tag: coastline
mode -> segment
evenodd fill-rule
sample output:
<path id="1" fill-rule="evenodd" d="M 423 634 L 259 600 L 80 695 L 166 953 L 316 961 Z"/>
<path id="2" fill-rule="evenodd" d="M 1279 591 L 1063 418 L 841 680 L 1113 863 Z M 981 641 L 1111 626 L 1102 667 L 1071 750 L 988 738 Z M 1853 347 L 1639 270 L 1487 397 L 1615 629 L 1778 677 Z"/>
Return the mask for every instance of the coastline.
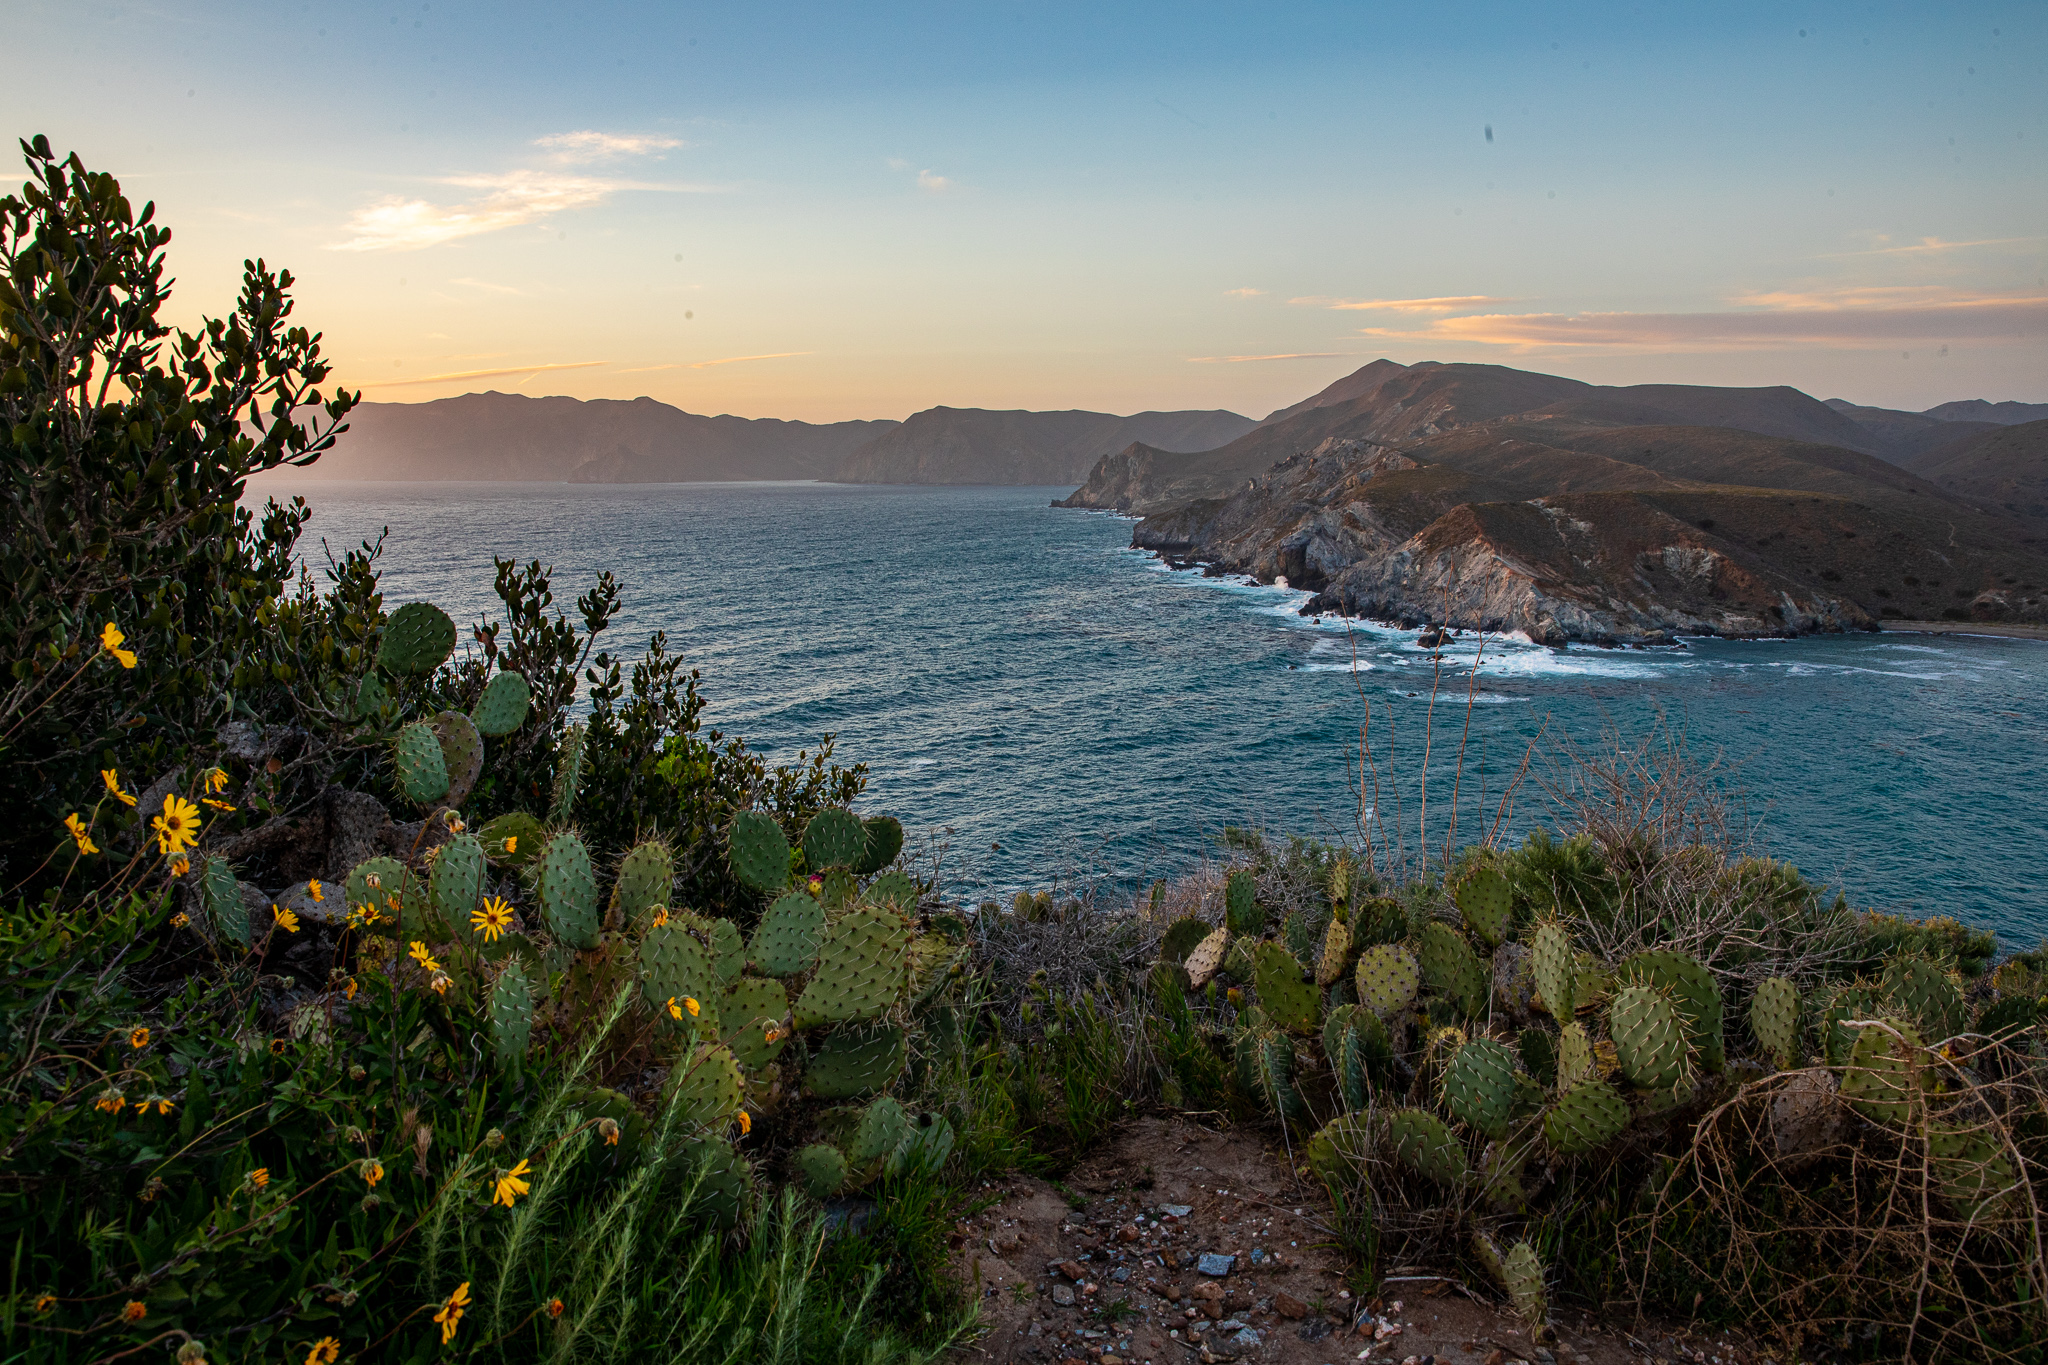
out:
<path id="1" fill-rule="evenodd" d="M 1986 622 L 1926 621 L 1893 619 L 1886 618 L 1880 621 L 1881 633 L 1917 633 L 1921 634 L 1990 636 L 2048 641 L 2048 625 L 1990 623 Z"/>

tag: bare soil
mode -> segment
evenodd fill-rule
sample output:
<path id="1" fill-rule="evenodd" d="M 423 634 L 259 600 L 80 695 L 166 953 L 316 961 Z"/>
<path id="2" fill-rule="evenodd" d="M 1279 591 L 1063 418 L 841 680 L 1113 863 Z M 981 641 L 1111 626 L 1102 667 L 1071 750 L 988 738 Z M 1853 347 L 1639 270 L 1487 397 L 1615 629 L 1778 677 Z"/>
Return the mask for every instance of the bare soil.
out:
<path id="1" fill-rule="evenodd" d="M 1412 1267 L 1395 1268 L 1372 1299 L 1360 1298 L 1349 1261 L 1329 1233 L 1331 1209 L 1319 1185 L 1294 1177 L 1277 1132 L 1245 1126 L 1214 1131 L 1182 1116 L 1136 1120 L 1057 1183 L 1022 1176 L 988 1184 L 984 1203 L 955 1228 L 952 1270 L 981 1306 L 983 1335 L 959 1353 L 964 1361 L 1022 1365 L 1208 1365 L 1235 1359 L 1251 1365 L 1341 1365 L 1352 1360 L 1414 1365 L 1627 1365 L 1655 1361 L 1726 1365 L 1762 1365 L 1770 1356 L 1724 1336 L 1673 1334 L 1639 1324 L 1604 1325 L 1574 1311 L 1552 1311 L 1557 1342 L 1540 1347 L 1486 1285 L 1468 1285 Z M 1231 1258 L 1226 1274 L 1204 1274 L 1198 1264 L 1204 1254 Z"/>

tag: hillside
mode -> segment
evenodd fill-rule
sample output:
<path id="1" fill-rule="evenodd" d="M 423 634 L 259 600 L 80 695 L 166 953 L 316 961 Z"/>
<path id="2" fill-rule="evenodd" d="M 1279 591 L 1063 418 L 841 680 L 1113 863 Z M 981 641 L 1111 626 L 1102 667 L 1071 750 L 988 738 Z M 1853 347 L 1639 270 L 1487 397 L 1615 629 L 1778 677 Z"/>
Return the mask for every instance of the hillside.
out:
<path id="1" fill-rule="evenodd" d="M 1827 405 L 1862 427 L 1878 445 L 1879 453 L 1897 463 L 1906 464 L 1928 451 L 1956 440 L 1960 434 L 1997 430 L 2000 423 L 1935 416 L 1940 409 L 1918 412 L 1855 405 L 1835 399 L 1826 401 Z"/>
<path id="2" fill-rule="evenodd" d="M 1102 455 L 1137 442 L 1172 450 L 1203 450 L 1232 441 L 1257 425 L 1250 419 L 1225 410 L 1146 412 L 1127 417 L 1078 410 L 1043 412 L 936 407 L 918 413 L 854 450 L 829 476 L 848 483 L 1053 485 L 1078 482 Z"/>
<path id="3" fill-rule="evenodd" d="M 416 404 L 366 403 L 357 406 L 335 448 L 307 470 L 272 473 L 270 479 L 629 483 L 820 478 L 856 447 L 897 424 L 885 420 L 824 424 L 692 414 L 646 397 L 632 400 L 584 400 L 487 392 Z"/>
<path id="4" fill-rule="evenodd" d="M 1926 415 L 1946 421 L 1981 421 L 2001 425 L 2015 425 L 2048 419 L 2048 404 L 2010 401 L 1996 402 L 1978 399 L 1951 402 L 1926 410 Z"/>
<path id="5" fill-rule="evenodd" d="M 2029 519 L 2027 471 L 2039 480 L 2041 436 L 2028 427 L 1990 428 L 2008 444 L 1971 464 L 1968 449 L 1940 467 L 1949 484 L 1888 462 L 1853 416 L 1789 388 L 1725 389 L 1665 385 L 1606 388 L 1492 366 L 1421 365 L 1368 375 L 1353 396 L 1304 405 L 1217 450 L 1185 456 L 1135 445 L 1102 460 L 1067 504 L 1141 512 L 1132 542 L 1172 559 L 1315 591 L 1308 610 L 1524 632 L 1535 640 L 1660 641 L 1690 633 L 1756 636 L 1871 627 L 1884 616 L 2021 621 L 2048 620 L 2048 524 Z"/>
<path id="6" fill-rule="evenodd" d="M 1990 511 L 2048 522 L 2048 419 L 1976 431 L 1928 452 L 1909 467 L 1930 483 L 1955 496 Z"/>

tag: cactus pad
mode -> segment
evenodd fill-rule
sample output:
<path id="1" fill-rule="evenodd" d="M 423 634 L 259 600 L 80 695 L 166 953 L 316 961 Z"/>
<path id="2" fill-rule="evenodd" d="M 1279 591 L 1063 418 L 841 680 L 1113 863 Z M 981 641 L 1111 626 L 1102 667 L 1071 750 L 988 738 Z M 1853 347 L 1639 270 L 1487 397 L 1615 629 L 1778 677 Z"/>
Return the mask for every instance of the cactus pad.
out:
<path id="1" fill-rule="evenodd" d="M 538 889 L 542 911 L 551 932 L 560 941 L 581 951 L 596 948 L 600 930 L 597 885 L 587 848 L 577 834 L 566 832 L 554 835 L 546 845 L 539 870 Z"/>
<path id="2" fill-rule="evenodd" d="M 1352 937 L 1348 927 L 1339 919 L 1333 916 L 1326 928 L 1316 966 L 1315 978 L 1317 986 L 1328 987 L 1344 977 L 1350 964 Z"/>
<path id="3" fill-rule="evenodd" d="M 513 811 L 493 818 L 475 831 L 487 855 L 494 861 L 513 866 L 523 866 L 539 856 L 543 849 L 542 827 L 536 818 L 524 811 Z M 510 851 L 506 846 L 508 839 L 514 842 Z"/>
<path id="4" fill-rule="evenodd" d="M 1513 1052 L 1496 1040 L 1481 1037 L 1472 1039 L 1457 1050 L 1443 1071 L 1441 1086 L 1445 1105 L 1456 1119 L 1492 1139 L 1504 1137 L 1517 1092 Z"/>
<path id="5" fill-rule="evenodd" d="M 1935 1179 L 1944 1199 L 1965 1220 L 1979 1222 L 1996 1216 L 2014 1201 L 2018 1185 L 2014 1169 L 2003 1144 L 1997 1141 L 1988 1127 L 1974 1128 L 1929 1122 L 1927 1142 Z"/>
<path id="6" fill-rule="evenodd" d="M 1535 1340 L 1547 1323 L 1547 1307 L 1542 1266 L 1532 1245 L 1526 1241 L 1517 1241 L 1508 1252 L 1503 1263 L 1503 1283 L 1516 1314 L 1530 1331 L 1531 1339 Z"/>
<path id="7" fill-rule="evenodd" d="M 531 701 L 531 690 L 525 678 L 517 672 L 501 670 L 491 677 L 469 717 L 480 734 L 491 737 L 501 737 L 510 734 L 523 724 L 529 712 Z"/>
<path id="8" fill-rule="evenodd" d="M 650 911 L 657 905 L 666 906 L 671 898 L 674 878 L 672 854 L 665 843 L 651 839 L 633 847 L 621 860 L 616 884 L 615 903 L 627 926 L 636 930 L 644 927 Z"/>
<path id="9" fill-rule="evenodd" d="M 888 1086 L 902 1070 L 907 1058 L 907 1040 L 903 1029 L 889 1025 L 844 1026 L 829 1033 L 820 1048 L 814 1053 L 803 1083 L 812 1094 L 822 1099 L 851 1099 L 876 1092 Z"/>
<path id="10" fill-rule="evenodd" d="M 1247 1056 L 1252 1074 L 1253 1085 L 1271 1112 L 1283 1118 L 1295 1118 L 1305 1112 L 1305 1105 L 1294 1084 L 1295 1056 L 1291 1045 L 1283 1035 L 1275 1033 L 1259 1039 Z"/>
<path id="11" fill-rule="evenodd" d="M 395 858 L 380 856 L 366 860 L 351 870 L 344 887 L 344 903 L 352 909 L 364 907 L 374 909 L 379 918 L 376 928 L 379 933 L 394 934 L 407 941 L 425 936 L 426 889 L 420 877 Z"/>
<path id="12" fill-rule="evenodd" d="M 390 673 L 406 675 L 427 674 L 439 667 L 451 655 L 456 639 L 456 627 L 446 613 L 430 602 L 414 602 L 402 606 L 387 619 L 379 645 L 378 663 Z"/>
<path id="13" fill-rule="evenodd" d="M 1665 991 L 1677 1006 L 1686 1023 L 1689 1038 L 1706 1070 L 1717 1074 L 1725 1068 L 1725 1052 L 1722 996 L 1718 983 L 1711 972 L 1690 955 L 1674 951 L 1653 951 L 1636 954 L 1622 963 L 1619 975 L 1622 980 L 1644 982 Z"/>
<path id="14" fill-rule="evenodd" d="M 1903 954 L 1888 965 L 1883 981 L 1888 1010 L 1914 1022 L 1923 1037 L 1936 1042 L 1943 1041 L 1963 1031 L 1967 1014 L 1961 994 L 1947 973 L 1938 965 L 1923 958 Z"/>
<path id="15" fill-rule="evenodd" d="M 1798 1060 L 1799 994 L 1794 984 L 1786 978 L 1774 977 L 1759 983 L 1752 1000 L 1750 1018 L 1751 1031 L 1779 1069 L 1790 1069 Z"/>
<path id="16" fill-rule="evenodd" d="M 787 1038 L 784 1022 L 788 1013 L 788 999 L 782 983 L 769 979 L 747 977 L 739 979 L 727 989 L 719 1007 L 721 1033 L 740 1065 L 748 1071 L 759 1071 L 773 1061 L 786 1046 Z M 776 1035 L 771 1042 L 768 1036 L 771 1027 Z"/>
<path id="17" fill-rule="evenodd" d="M 911 912 L 915 910 L 919 899 L 919 890 L 914 880 L 900 871 L 890 871 L 877 876 L 867 888 L 863 898 L 872 904 L 893 904 L 902 911 Z M 825 875 L 828 886 L 836 882 L 850 882 L 850 874 L 835 870 Z"/>
<path id="18" fill-rule="evenodd" d="M 1570 935 L 1561 924 L 1551 922 L 1539 926 L 1531 941 L 1531 974 L 1545 1007 L 1561 1026 L 1571 1022 L 1576 1004 L 1574 997 L 1575 955 Z"/>
<path id="19" fill-rule="evenodd" d="M 1230 873 L 1226 885 L 1226 923 L 1234 935 L 1255 936 L 1263 930 L 1265 915 L 1256 900 L 1254 876 L 1250 869 L 1240 868 Z"/>
<path id="20" fill-rule="evenodd" d="M 819 1024 L 874 1018 L 890 1008 L 905 992 L 908 931 L 901 918 L 887 908 L 860 908 L 849 912 L 828 928 L 817 971 L 795 1005 L 796 1027 L 806 1030 Z"/>
<path id="21" fill-rule="evenodd" d="M 1544 1134 L 1550 1145 L 1562 1154 L 1577 1155 L 1595 1150 L 1621 1134 L 1630 1123 L 1627 1102 L 1605 1081 L 1591 1077 L 1565 1089 L 1544 1119 Z"/>
<path id="22" fill-rule="evenodd" d="M 1401 945 L 1381 944 L 1368 948 L 1360 955 L 1355 974 L 1357 992 L 1360 1002 L 1377 1015 L 1387 1017 L 1403 1011 L 1413 1004 L 1420 986 L 1421 969 L 1414 955 Z"/>
<path id="23" fill-rule="evenodd" d="M 1230 944 L 1230 934 L 1227 927 L 1218 927 L 1204 937 L 1188 955 L 1185 963 L 1192 989 L 1199 989 L 1210 982 L 1221 968 Z"/>
<path id="24" fill-rule="evenodd" d="M 1896 1017 L 1848 1031 L 1856 1035 L 1840 1086 L 1840 1094 L 1868 1119 L 1900 1128 L 1910 1122 L 1923 1089 L 1924 1045 L 1913 1023 Z"/>
<path id="25" fill-rule="evenodd" d="M 1352 869 L 1349 857 L 1340 855 L 1331 864 L 1328 871 L 1327 890 L 1328 896 L 1333 905 L 1342 905 L 1348 901 L 1351 889 Z"/>
<path id="26" fill-rule="evenodd" d="M 556 755 L 556 768 L 551 789 L 548 808 L 550 822 L 559 825 L 569 822 L 578 795 L 586 764 L 587 727 L 581 722 L 567 727 L 562 736 Z"/>
<path id="27" fill-rule="evenodd" d="M 848 1172 L 846 1157 L 837 1148 L 825 1143 L 807 1145 L 795 1153 L 793 1160 L 796 1173 L 811 1196 L 821 1200 L 837 1193 L 845 1184 Z"/>
<path id="28" fill-rule="evenodd" d="M 1517 1037 L 1517 1050 L 1527 1073 L 1539 1083 L 1548 1087 L 1557 1085 L 1560 1077 L 1558 1038 L 1538 1026 L 1521 1029 Z"/>
<path id="29" fill-rule="evenodd" d="M 1364 1114 L 1348 1113 L 1335 1118 L 1316 1133 L 1307 1144 L 1307 1161 L 1312 1171 L 1333 1192 L 1349 1191 L 1364 1185 L 1368 1177 L 1368 1162 L 1373 1149 L 1370 1122 Z"/>
<path id="30" fill-rule="evenodd" d="M 475 836 L 464 832 L 440 847 L 435 855 L 429 876 L 429 898 L 435 913 L 443 924 L 453 935 L 466 938 L 475 935 L 470 919 L 482 898 L 487 866 L 483 845 Z"/>
<path id="31" fill-rule="evenodd" d="M 367 719 L 378 715 L 393 704 L 388 690 L 376 673 L 368 673 L 362 679 L 356 695 L 355 714 L 358 719 Z"/>
<path id="32" fill-rule="evenodd" d="M 1468 1017 L 1476 1017 L 1485 1010 L 1489 984 L 1487 974 L 1463 936 L 1446 924 L 1433 921 L 1424 925 L 1419 936 L 1418 957 L 1424 978 L 1432 992 L 1454 1003 Z"/>
<path id="33" fill-rule="evenodd" d="M 1315 1029 L 1319 1008 L 1318 993 L 1314 985 L 1304 979 L 1301 964 L 1285 947 L 1276 942 L 1260 943 L 1253 952 L 1253 980 L 1259 1001 L 1267 1016 L 1275 1025 L 1290 1032 L 1306 1033 Z"/>
<path id="34" fill-rule="evenodd" d="M 1184 917 L 1171 924 L 1162 936 L 1159 956 L 1162 961 L 1185 964 L 1195 948 L 1211 934 L 1211 926 L 1198 918 Z"/>
<path id="35" fill-rule="evenodd" d="M 1468 929 L 1491 948 L 1496 948 L 1505 940 L 1512 921 L 1512 888 L 1506 876 L 1493 868 L 1479 867 L 1470 872 L 1457 883 L 1453 891 L 1453 898 Z"/>
<path id="36" fill-rule="evenodd" d="M 1556 1085 L 1560 1090 L 1569 1089 L 1581 1081 L 1598 1075 L 1592 1041 L 1583 1026 L 1573 1022 L 1564 1026 L 1559 1035 L 1557 1049 Z"/>
<path id="37" fill-rule="evenodd" d="M 449 786 L 443 798 L 450 807 L 460 806 L 469 796 L 482 772 L 483 740 L 470 718 L 461 712 L 444 711 L 437 714 L 431 724 L 441 749 Z"/>
<path id="38" fill-rule="evenodd" d="M 881 1096 L 868 1103 L 862 1111 L 847 1152 L 851 1165 L 864 1170 L 890 1164 L 910 1133 L 911 1121 L 903 1106 L 892 1097 Z"/>
<path id="39" fill-rule="evenodd" d="M 1464 1147 L 1439 1117 L 1425 1110 L 1410 1108 L 1392 1111 L 1386 1118 L 1386 1134 L 1395 1159 L 1410 1171 L 1448 1187 L 1463 1186 L 1468 1176 L 1468 1158 Z"/>
<path id="40" fill-rule="evenodd" d="M 794 975 L 809 970 L 816 962 L 824 939 L 826 918 L 824 910 L 814 898 L 802 892 L 792 892 L 777 899 L 768 909 L 757 926 L 747 955 L 761 972 L 778 977 Z"/>
<path id="41" fill-rule="evenodd" d="M 1638 984 L 1624 986 L 1615 993 L 1608 1010 L 1609 1030 L 1623 1074 L 1638 1088 L 1654 1091 L 1675 1091 L 1686 1079 L 1690 1068 L 1686 1025 L 1671 997 L 1654 986 Z"/>
<path id="42" fill-rule="evenodd" d="M 230 864 L 218 856 L 202 855 L 199 860 L 197 883 L 207 921 L 214 935 L 245 949 L 252 944 L 248 908 L 242 898 L 238 881 Z"/>
<path id="43" fill-rule="evenodd" d="M 742 1105 L 743 1079 L 738 1063 L 729 1049 L 717 1043 L 703 1041 L 678 1058 L 667 1080 L 666 1097 L 677 1106 L 677 1118 L 686 1125 L 705 1128 L 723 1125 L 738 1114 Z"/>
<path id="44" fill-rule="evenodd" d="M 862 819 L 863 839 L 861 853 L 850 869 L 858 875 L 867 876 L 880 871 L 894 862 L 902 850 L 904 835 L 900 821 L 891 816 L 879 816 Z"/>
<path id="45" fill-rule="evenodd" d="M 813 815 L 805 828 L 802 844 L 806 865 L 815 872 L 834 867 L 850 868 L 861 858 L 865 843 L 865 831 L 859 818 L 849 811 L 839 808 L 828 808 Z"/>
<path id="46" fill-rule="evenodd" d="M 515 1065 L 523 1058 L 530 1038 L 534 1012 L 529 981 L 522 963 L 516 960 L 496 980 L 489 998 L 489 1019 L 493 1048 L 500 1061 Z"/>
<path id="47" fill-rule="evenodd" d="M 689 1214 L 728 1229 L 738 1224 L 752 1203 L 754 1185 L 752 1167 L 730 1142 L 721 1137 L 707 1137 L 683 1144 L 682 1157 L 694 1170 L 683 1187 L 690 1192 Z"/>
<path id="48" fill-rule="evenodd" d="M 449 790 L 450 782 L 447 766 L 439 740 L 432 726 L 425 722 L 415 722 L 402 727 L 394 742 L 392 756 L 395 777 L 400 791 L 412 802 L 425 806 L 439 802 Z"/>
<path id="49" fill-rule="evenodd" d="M 648 930 L 639 948 L 643 998 L 660 1013 L 664 1021 L 691 1027 L 690 1016 L 678 1021 L 665 1012 L 668 1000 L 698 999 L 701 1008 L 715 1004 L 721 996 L 708 947 L 682 923 L 674 921 Z"/>
<path id="50" fill-rule="evenodd" d="M 791 850 L 781 828 L 771 815 L 757 811 L 742 811 L 735 816 L 727 832 L 728 859 L 734 875 L 747 885 L 763 891 L 777 891 L 788 885 Z"/>
<path id="51" fill-rule="evenodd" d="M 895 1153 L 895 1166 L 899 1172 L 935 1173 L 942 1168 L 952 1153 L 956 1140 L 950 1121 L 938 1114 L 924 1113 L 913 1120 L 905 1139 Z"/>

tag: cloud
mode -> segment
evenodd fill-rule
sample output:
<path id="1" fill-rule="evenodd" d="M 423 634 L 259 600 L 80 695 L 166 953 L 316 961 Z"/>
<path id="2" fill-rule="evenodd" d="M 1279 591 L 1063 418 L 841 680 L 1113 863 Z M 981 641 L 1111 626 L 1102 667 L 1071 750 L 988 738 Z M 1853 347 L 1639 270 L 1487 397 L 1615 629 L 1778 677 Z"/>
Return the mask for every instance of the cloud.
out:
<path id="1" fill-rule="evenodd" d="M 533 375 L 541 372 L 595 367 L 610 363 L 601 361 L 553 363 L 501 368 L 482 369 L 413 378 L 366 382 L 359 387 L 392 387 L 444 383 L 512 375 Z"/>
<path id="2" fill-rule="evenodd" d="M 948 177 L 939 175 L 928 169 L 919 170 L 917 181 L 919 188 L 932 192 L 942 192 L 950 188 L 954 182 Z"/>
<path id="3" fill-rule="evenodd" d="M 1284 361 L 1341 357 L 1351 353 L 1284 353 L 1280 354 L 1197 357 L 1189 358 L 1190 363 L 1216 363 L 1229 364 L 1268 361 Z"/>
<path id="4" fill-rule="evenodd" d="M 652 154 L 687 145 L 679 139 L 655 135 L 616 135 L 587 130 L 552 135 L 536 139 L 534 145 L 551 151 L 556 161 L 568 164 L 584 164 Z"/>
<path id="5" fill-rule="evenodd" d="M 1831 291 L 1754 293 L 1737 298 L 1748 311 L 1673 313 L 1490 314 L 1437 319 L 1418 329 L 1361 328 L 1364 335 L 1409 341 L 1462 342 L 1524 350 L 1555 348 L 1696 352 L 1820 345 L 1852 349 L 1886 349 L 1903 341 L 2048 341 L 2048 295 L 1978 294 L 1932 287 L 1851 288 Z"/>
<path id="6" fill-rule="evenodd" d="M 1225 297 L 1250 298 L 1264 295 L 1269 291 L 1248 287 L 1224 290 Z"/>
<path id="7" fill-rule="evenodd" d="M 491 292 L 515 295 L 521 295 L 525 292 L 514 287 L 466 277 L 451 278 L 449 283 Z"/>
<path id="8" fill-rule="evenodd" d="M 1996 239 L 1983 239 L 1959 242 L 1946 242 L 1936 237 L 1927 237 L 1915 244 L 1877 247 L 1859 251 L 1825 254 L 1815 259 L 1833 259 L 1877 255 L 1931 255 L 1976 248 L 2037 242 L 2043 240 L 2039 235 Z"/>
<path id="9" fill-rule="evenodd" d="M 1306 296 L 1289 299 L 1291 305 L 1323 307 L 1333 310 L 1415 312 L 1451 312 L 1511 301 L 1490 296 L 1447 296 L 1426 298 L 1350 300 L 1318 296 Z"/>
<path id="10" fill-rule="evenodd" d="M 449 206 L 392 196 L 355 211 L 348 223 L 351 239 L 329 244 L 329 249 L 344 251 L 416 250 L 475 235 L 520 226 L 551 214 L 593 205 L 618 191 L 714 192 L 709 186 L 646 183 L 572 175 L 536 169 L 521 169 L 498 174 L 449 177 L 441 183 L 484 192 L 469 202 Z"/>
<path id="11" fill-rule="evenodd" d="M 790 352 L 722 358 L 689 364 L 688 368 L 699 369 L 741 362 L 782 358 L 788 358 L 813 354 L 809 352 Z"/>

